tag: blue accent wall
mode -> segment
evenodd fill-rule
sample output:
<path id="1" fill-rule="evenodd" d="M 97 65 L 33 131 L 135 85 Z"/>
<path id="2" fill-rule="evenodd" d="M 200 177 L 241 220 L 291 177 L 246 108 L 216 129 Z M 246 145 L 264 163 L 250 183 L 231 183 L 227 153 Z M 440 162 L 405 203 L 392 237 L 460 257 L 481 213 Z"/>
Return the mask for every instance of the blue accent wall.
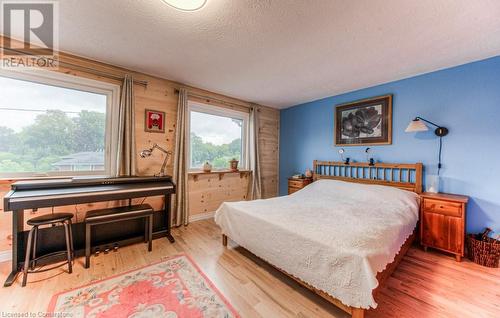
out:
<path id="1" fill-rule="evenodd" d="M 467 232 L 480 232 L 486 227 L 491 227 L 495 232 L 500 232 L 500 56 L 489 59 L 422 75 L 294 106 L 281 111 L 280 136 L 280 194 L 285 195 L 287 191 L 287 178 L 296 173 L 303 173 L 307 167 L 312 169 L 312 160 L 340 160 L 338 152 L 339 147 L 334 147 L 334 105 L 386 94 L 393 94 L 393 145 L 381 146 L 372 146 L 373 156 L 377 161 L 409 163 L 423 162 L 426 176 L 437 172 L 438 139 L 431 128 L 428 132 L 410 133 L 403 132 L 412 118 L 420 116 L 448 128 L 450 132 L 443 140 L 443 164 L 440 188 L 442 192 L 468 195 L 471 198 L 467 217 Z M 365 146 L 343 147 L 346 151 L 345 155 L 356 161 L 366 161 Z"/>

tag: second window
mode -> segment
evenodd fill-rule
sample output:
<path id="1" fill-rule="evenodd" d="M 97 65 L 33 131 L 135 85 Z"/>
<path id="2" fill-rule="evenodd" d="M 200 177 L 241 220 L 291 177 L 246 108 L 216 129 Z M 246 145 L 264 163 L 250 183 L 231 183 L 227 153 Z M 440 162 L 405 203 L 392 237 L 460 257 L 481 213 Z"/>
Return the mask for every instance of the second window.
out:
<path id="1" fill-rule="evenodd" d="M 229 169 L 230 160 L 235 159 L 239 161 L 239 167 L 243 169 L 247 168 L 246 152 L 247 144 L 247 135 L 249 114 L 245 112 L 236 111 L 220 107 L 192 102 L 189 103 L 189 170 L 201 170 L 205 162 L 209 162 L 212 166 L 214 170 L 224 170 Z"/>

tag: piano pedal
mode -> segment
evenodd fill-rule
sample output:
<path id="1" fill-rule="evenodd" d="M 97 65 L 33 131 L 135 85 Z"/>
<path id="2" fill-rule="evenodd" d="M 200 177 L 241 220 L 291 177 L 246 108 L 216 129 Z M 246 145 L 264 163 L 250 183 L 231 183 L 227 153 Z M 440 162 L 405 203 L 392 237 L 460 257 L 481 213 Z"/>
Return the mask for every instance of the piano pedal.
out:
<path id="1" fill-rule="evenodd" d="M 99 256 L 101 251 L 100 252 L 100 248 L 96 248 L 95 251 L 95 255 L 96 257 Z"/>
<path id="2" fill-rule="evenodd" d="M 110 250 L 111 249 L 107 246 L 106 245 L 104 252 L 104 254 L 108 254 Z"/>
<path id="3" fill-rule="evenodd" d="M 113 251 L 116 252 L 117 252 L 119 247 L 117 243 L 116 242 L 113 246 Z"/>

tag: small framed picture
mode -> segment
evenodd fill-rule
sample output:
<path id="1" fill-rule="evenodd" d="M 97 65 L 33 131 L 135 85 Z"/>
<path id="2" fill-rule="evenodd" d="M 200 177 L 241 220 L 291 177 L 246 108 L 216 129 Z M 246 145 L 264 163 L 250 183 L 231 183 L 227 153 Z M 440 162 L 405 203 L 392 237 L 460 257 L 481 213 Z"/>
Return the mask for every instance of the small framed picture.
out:
<path id="1" fill-rule="evenodd" d="M 165 112 L 158 111 L 147 109 L 145 111 L 145 132 L 164 133 L 165 131 Z"/>
<path id="2" fill-rule="evenodd" d="M 386 145 L 392 143 L 392 95 L 386 95 L 353 102 L 336 106 L 335 119 L 335 146 L 342 146 L 377 145 Z"/>

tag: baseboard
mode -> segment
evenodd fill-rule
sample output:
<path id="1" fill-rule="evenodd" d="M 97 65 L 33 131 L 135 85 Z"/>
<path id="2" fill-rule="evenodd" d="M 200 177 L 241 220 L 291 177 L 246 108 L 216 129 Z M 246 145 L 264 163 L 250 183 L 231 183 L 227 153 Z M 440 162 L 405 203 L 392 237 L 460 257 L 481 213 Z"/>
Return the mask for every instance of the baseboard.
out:
<path id="1" fill-rule="evenodd" d="M 189 222 L 194 222 L 209 219 L 213 218 L 215 214 L 215 211 L 211 212 L 207 212 L 193 215 L 189 217 Z"/>
<path id="2" fill-rule="evenodd" d="M 0 263 L 10 261 L 12 260 L 12 252 L 10 251 L 0 251 Z"/>

